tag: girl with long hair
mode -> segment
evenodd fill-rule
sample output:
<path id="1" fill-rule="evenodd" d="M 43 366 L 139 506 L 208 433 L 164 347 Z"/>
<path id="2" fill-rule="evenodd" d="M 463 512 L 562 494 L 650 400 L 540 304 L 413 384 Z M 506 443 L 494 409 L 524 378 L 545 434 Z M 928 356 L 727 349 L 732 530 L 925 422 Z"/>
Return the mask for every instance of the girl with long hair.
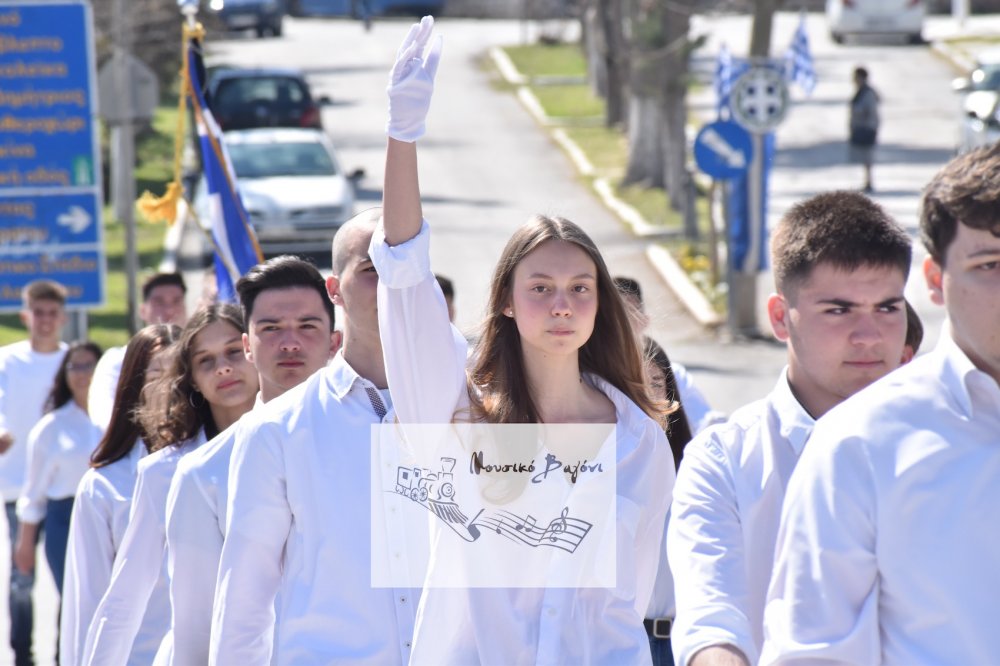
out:
<path id="1" fill-rule="evenodd" d="M 162 375 L 145 388 L 144 403 L 138 413 L 151 453 L 139 463 L 129 522 L 116 557 L 110 583 L 94 614 L 81 659 L 82 664 L 125 664 L 156 584 L 168 583 L 164 568 L 166 509 L 167 494 L 173 473 L 180 458 L 231 425 L 252 407 L 258 388 L 257 372 L 244 356 L 242 342 L 244 324 L 238 307 L 231 304 L 214 304 L 195 313 L 181 332 L 179 340 L 170 348 L 168 361 Z M 152 663 L 170 663 L 172 648 L 168 622 L 162 627 L 165 637 Z"/>
<path id="2" fill-rule="evenodd" d="M 596 532 L 611 550 L 612 584 L 585 587 L 552 582 L 565 571 L 548 568 L 542 582 L 485 588 L 473 581 L 449 589 L 433 585 L 448 560 L 439 557 L 439 546 L 451 538 L 445 529 L 433 534 L 430 568 L 418 611 L 411 663 L 650 663 L 650 651 L 643 623 L 655 577 L 668 504 L 675 473 L 670 449 L 659 419 L 669 406 L 653 399 L 648 391 L 643 358 L 624 305 L 598 249 L 580 226 L 561 218 L 537 215 L 514 233 L 503 250 L 492 279 L 483 328 L 467 371 L 464 338 L 451 328 L 444 299 L 436 285 L 429 261 L 429 228 L 422 218 L 414 141 L 422 135 L 440 50 L 440 40 L 423 59 L 434 21 L 426 16 L 408 35 L 398 53 L 389 84 L 390 111 L 382 228 L 375 232 L 370 252 L 379 274 L 378 312 L 389 386 L 398 419 L 404 424 L 467 421 L 490 424 L 605 424 L 615 439 L 601 442 L 597 455 L 614 464 L 614 509 Z M 569 528 L 554 519 L 538 549 Z M 562 452 L 579 460 L 595 451 L 573 443 Z M 534 533 L 535 526 L 526 521 L 508 529 L 510 535 Z M 485 521 L 472 534 L 481 543 L 491 536 Z M 571 563 L 570 556 L 557 551 L 550 562 Z M 470 547 L 464 551 L 490 557 L 490 549 Z M 495 522 L 497 535 L 511 526 Z"/>
<path id="3" fill-rule="evenodd" d="M 20 521 L 19 532 L 14 554 L 14 564 L 25 574 L 34 569 L 39 522 L 45 520 L 45 555 L 58 590 L 62 594 L 63 574 L 69 525 L 76 489 L 88 466 L 89 457 L 100 439 L 101 431 L 91 424 L 87 411 L 87 395 L 96 364 L 102 352 L 94 342 L 82 341 L 70 345 L 56 373 L 53 386 L 45 403 L 45 414 L 32 430 L 28 439 L 28 468 L 26 482 L 16 506 Z"/>
<path id="4" fill-rule="evenodd" d="M 79 664 L 91 618 L 110 581 L 113 563 L 126 529 L 139 460 L 147 455 L 146 436 L 136 412 L 143 405 L 144 386 L 161 373 L 166 350 L 178 337 L 180 330 L 178 326 L 159 324 L 140 329 L 128 342 L 115 394 L 112 413 L 105 434 L 90 456 L 90 469 L 83 475 L 77 490 L 69 532 L 62 597 L 60 627 L 60 663 L 75 666 Z M 129 663 L 150 664 L 165 632 L 164 623 L 169 623 L 169 599 L 164 586 L 154 593 L 131 653 Z"/>

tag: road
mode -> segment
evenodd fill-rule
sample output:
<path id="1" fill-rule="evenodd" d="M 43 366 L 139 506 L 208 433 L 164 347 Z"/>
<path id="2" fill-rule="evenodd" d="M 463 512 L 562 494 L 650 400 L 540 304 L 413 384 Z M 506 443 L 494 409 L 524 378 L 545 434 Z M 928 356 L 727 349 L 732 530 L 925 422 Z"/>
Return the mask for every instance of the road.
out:
<path id="1" fill-rule="evenodd" d="M 443 20 L 437 30 L 447 39 L 426 138 L 420 142 L 421 174 L 426 216 L 434 226 L 433 259 L 436 270 L 456 280 L 459 326 L 469 328 L 479 320 L 491 269 L 511 231 L 535 212 L 563 215 L 582 224 L 602 248 L 613 272 L 631 275 L 642 281 L 652 313 L 652 333 L 675 359 L 686 364 L 713 405 L 727 412 L 768 392 L 784 362 L 784 347 L 768 341 L 726 341 L 696 325 L 645 259 L 643 242 L 634 239 L 576 176 L 570 163 L 509 93 L 496 84 L 483 57 L 489 45 L 517 43 L 522 39 L 522 25 L 512 21 Z M 777 133 L 778 151 L 772 173 L 770 223 L 797 200 L 833 188 L 855 188 L 861 183 L 858 169 L 844 164 L 847 102 L 851 95 L 850 72 L 855 64 L 866 64 L 883 99 L 883 141 L 875 173 L 876 197 L 914 234 L 920 190 L 952 153 L 959 107 L 947 84 L 956 73 L 926 47 L 859 44 L 841 47 L 829 42 L 821 16 L 811 14 L 807 19 L 820 82 L 810 99 L 795 91 L 793 108 Z M 325 19 L 288 20 L 283 39 L 209 38 L 209 64 L 299 67 L 307 71 L 318 93 L 331 95 L 335 104 L 324 111 L 324 123 L 341 152 L 344 169 L 363 167 L 368 175 L 360 187 L 360 206 L 378 205 L 383 170 L 386 75 L 408 22 L 378 22 L 369 34 L 355 22 Z M 694 65 L 707 81 L 719 43 L 726 42 L 735 54 L 745 53 L 749 34 L 748 17 L 721 17 L 695 17 L 695 31 L 708 33 L 708 45 L 696 55 Z M 39 664 L 53 663 L 55 592 L 45 564 L 41 566 L 36 592 L 36 652 Z M 935 342 L 942 312 L 928 302 L 916 269 L 906 288 L 928 326 L 925 349 Z M 798 16 L 778 14 L 773 38 L 777 53 L 790 41 Z M 710 116 L 713 101 L 703 93 L 692 95 L 692 115 Z M 945 19 L 931 18 L 927 33 L 946 32 Z M 0 644 L 6 644 L 7 621 L 0 618 Z"/>
<path id="2" fill-rule="evenodd" d="M 513 95 L 497 86 L 483 58 L 489 45 L 519 43 L 523 27 L 516 21 L 442 20 L 437 27 L 446 44 L 425 139 L 420 142 L 421 176 L 426 215 L 436 231 L 432 251 L 435 270 L 456 279 L 459 327 L 468 328 L 480 320 L 490 272 L 510 232 L 535 212 L 561 214 L 583 225 L 603 249 L 612 272 L 630 274 L 642 281 L 653 314 L 652 333 L 675 359 L 689 365 L 713 406 L 728 412 L 769 390 L 784 361 L 784 347 L 768 341 L 725 341 L 695 324 L 644 258 L 644 243 L 633 238 L 576 176 L 568 160 L 517 103 Z M 822 15 L 807 16 L 819 82 L 811 98 L 795 90 L 793 107 L 777 133 L 778 150 L 772 174 L 770 220 L 773 224 L 793 202 L 828 189 L 859 187 L 860 169 L 845 164 L 846 105 L 853 92 L 850 76 L 853 66 L 864 62 L 882 96 L 883 129 L 875 178 L 876 198 L 914 234 L 920 190 L 952 153 L 959 107 L 948 86 L 955 72 L 928 48 L 874 43 L 837 46 L 828 39 Z M 305 69 L 319 94 L 329 94 L 336 104 L 324 111 L 324 123 L 341 152 L 346 170 L 361 166 L 368 172 L 360 193 L 360 205 L 378 205 L 383 161 L 386 75 L 408 21 L 378 23 L 370 34 L 351 21 L 313 19 L 289 22 L 285 40 L 233 39 L 217 43 L 210 51 L 209 61 L 247 66 L 284 65 Z M 695 17 L 695 31 L 708 34 L 708 45 L 697 54 L 693 65 L 707 83 L 718 47 L 724 41 L 734 54 L 745 53 L 750 32 L 749 18 L 742 16 Z M 928 345 L 933 344 L 941 319 L 940 310 L 928 302 L 915 270 L 906 291 L 928 324 Z M 798 20 L 797 14 L 778 14 L 773 36 L 776 53 L 789 43 Z M 712 107 L 709 91 L 692 95 L 692 113 L 708 116 Z M 771 277 L 763 275 L 760 283 L 765 294 Z"/>

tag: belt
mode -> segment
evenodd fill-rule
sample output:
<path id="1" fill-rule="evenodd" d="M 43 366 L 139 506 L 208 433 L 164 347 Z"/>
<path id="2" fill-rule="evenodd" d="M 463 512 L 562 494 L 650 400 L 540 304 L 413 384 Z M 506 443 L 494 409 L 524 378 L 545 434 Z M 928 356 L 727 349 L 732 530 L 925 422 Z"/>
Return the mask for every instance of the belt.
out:
<path id="1" fill-rule="evenodd" d="M 668 618 L 657 618 L 653 619 L 644 619 L 643 623 L 648 635 L 651 637 L 661 639 L 669 639 L 672 625 L 672 619 Z"/>

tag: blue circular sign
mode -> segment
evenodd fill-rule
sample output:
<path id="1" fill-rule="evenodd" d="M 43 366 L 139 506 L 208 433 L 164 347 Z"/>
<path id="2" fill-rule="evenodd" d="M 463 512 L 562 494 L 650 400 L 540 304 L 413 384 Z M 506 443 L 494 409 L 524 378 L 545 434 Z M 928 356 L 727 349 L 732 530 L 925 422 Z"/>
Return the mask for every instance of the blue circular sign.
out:
<path id="1" fill-rule="evenodd" d="M 704 126 L 697 135 L 693 147 L 694 156 L 697 166 L 710 177 L 721 180 L 728 179 L 738 176 L 748 169 L 752 158 L 752 140 L 748 131 L 734 121 L 715 121 Z"/>

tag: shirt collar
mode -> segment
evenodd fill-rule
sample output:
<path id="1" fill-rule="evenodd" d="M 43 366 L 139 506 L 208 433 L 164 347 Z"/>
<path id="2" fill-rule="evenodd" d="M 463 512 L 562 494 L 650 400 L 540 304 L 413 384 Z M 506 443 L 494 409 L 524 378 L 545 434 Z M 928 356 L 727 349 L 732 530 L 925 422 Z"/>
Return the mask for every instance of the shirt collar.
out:
<path id="1" fill-rule="evenodd" d="M 371 381 L 359 375 L 344 358 L 341 349 L 326 367 L 327 379 L 330 390 L 339 400 L 344 398 L 358 382 L 362 388 L 374 385 Z"/>
<path id="2" fill-rule="evenodd" d="M 945 386 L 953 395 L 966 417 L 972 418 L 974 410 L 974 393 L 981 395 L 992 393 L 994 403 L 1000 404 L 1000 388 L 990 376 L 977 368 L 962 349 L 956 343 L 945 327 L 934 351 L 940 357 L 941 363 L 940 377 Z"/>
<path id="3" fill-rule="evenodd" d="M 780 431 L 781 437 L 790 443 L 797 455 L 801 453 L 815 425 L 815 421 L 808 413 L 794 395 L 789 384 L 787 376 L 788 369 L 787 365 L 782 372 L 776 385 L 771 395 L 771 401 L 779 417 Z"/>

